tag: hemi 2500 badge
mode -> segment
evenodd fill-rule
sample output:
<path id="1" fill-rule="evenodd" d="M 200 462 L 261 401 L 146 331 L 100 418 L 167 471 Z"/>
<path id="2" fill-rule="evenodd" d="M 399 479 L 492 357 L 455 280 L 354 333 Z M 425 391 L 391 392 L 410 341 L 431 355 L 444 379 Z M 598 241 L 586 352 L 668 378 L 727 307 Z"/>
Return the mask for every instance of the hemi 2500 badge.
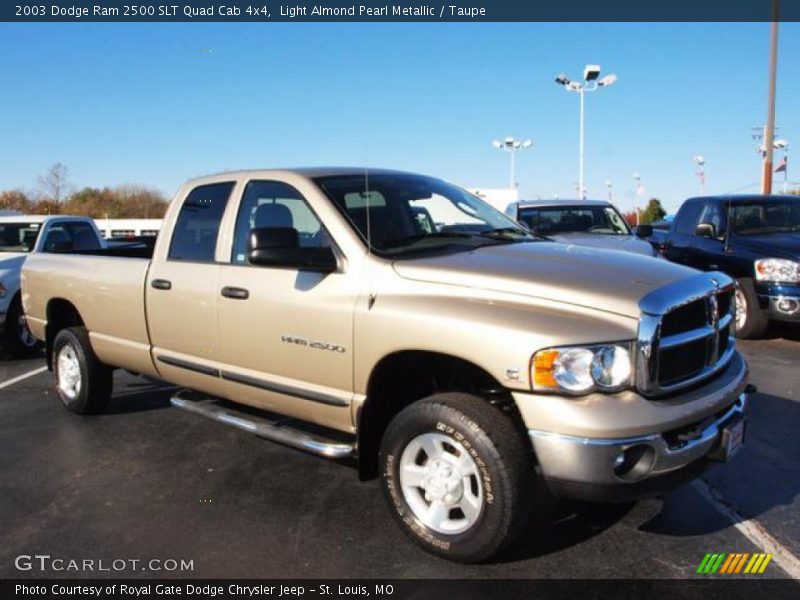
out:
<path id="1" fill-rule="evenodd" d="M 281 335 L 281 341 L 285 343 L 308 347 L 321 350 L 326 350 L 339 353 L 345 353 L 346 351 L 345 346 L 318 341 L 296 336 L 286 335 Z"/>

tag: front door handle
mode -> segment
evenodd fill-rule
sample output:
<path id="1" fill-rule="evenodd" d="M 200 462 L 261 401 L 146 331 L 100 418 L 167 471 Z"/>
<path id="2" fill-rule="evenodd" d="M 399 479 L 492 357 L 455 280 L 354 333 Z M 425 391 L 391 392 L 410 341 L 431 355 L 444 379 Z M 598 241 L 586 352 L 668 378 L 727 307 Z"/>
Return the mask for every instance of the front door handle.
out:
<path id="1" fill-rule="evenodd" d="M 222 288 L 221 293 L 222 296 L 227 298 L 241 300 L 245 300 L 249 298 L 249 290 L 242 288 L 226 286 Z"/>
<path id="2" fill-rule="evenodd" d="M 151 283 L 151 287 L 155 289 L 162 290 L 170 290 L 172 285 L 169 280 L 159 279 L 154 279 Z"/>

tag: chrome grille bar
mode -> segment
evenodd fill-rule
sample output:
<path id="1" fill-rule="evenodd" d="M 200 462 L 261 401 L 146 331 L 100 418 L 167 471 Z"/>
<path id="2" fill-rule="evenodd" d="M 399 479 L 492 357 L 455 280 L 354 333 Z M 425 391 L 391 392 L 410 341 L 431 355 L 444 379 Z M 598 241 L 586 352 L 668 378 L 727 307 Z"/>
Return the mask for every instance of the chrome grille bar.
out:
<path id="1" fill-rule="evenodd" d="M 655 290 L 643 298 L 640 304 L 641 313 L 636 355 L 636 387 L 645 396 L 657 396 L 673 392 L 698 383 L 724 368 L 735 352 L 735 343 L 733 339 L 733 324 L 735 320 L 735 303 L 731 298 L 729 313 L 719 315 L 719 294 L 733 294 L 735 284 L 731 278 L 720 272 L 701 273 L 688 279 L 678 281 Z M 697 372 L 672 384 L 661 384 L 659 376 L 663 350 L 678 350 L 683 346 L 703 341 L 707 340 L 704 363 L 698 365 Z M 662 337 L 662 324 L 665 317 L 674 311 L 695 302 L 703 302 L 706 316 L 704 325 Z M 721 336 L 726 330 L 729 337 L 723 353 L 719 355 Z"/>

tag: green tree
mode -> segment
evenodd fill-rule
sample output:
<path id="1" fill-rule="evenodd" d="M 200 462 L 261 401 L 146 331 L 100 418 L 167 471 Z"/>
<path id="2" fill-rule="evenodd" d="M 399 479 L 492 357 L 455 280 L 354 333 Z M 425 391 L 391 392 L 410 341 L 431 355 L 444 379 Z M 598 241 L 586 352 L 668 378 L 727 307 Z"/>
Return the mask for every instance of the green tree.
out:
<path id="1" fill-rule="evenodd" d="M 164 215 L 168 206 L 168 202 L 160 192 L 152 188 L 138 185 L 123 185 L 114 189 L 114 192 L 121 204 L 120 214 L 115 216 L 119 218 L 162 218 Z"/>
<path id="2" fill-rule="evenodd" d="M 107 216 L 111 218 L 118 218 L 122 204 L 116 193 L 111 189 L 106 187 L 101 189 L 88 187 L 85 187 L 70 196 L 68 200 L 63 204 L 63 209 L 65 214 L 69 214 L 87 216 L 94 218 L 103 218 Z"/>
<path id="3" fill-rule="evenodd" d="M 649 224 L 663 219 L 667 213 L 658 198 L 651 198 L 641 214 L 641 224 Z"/>

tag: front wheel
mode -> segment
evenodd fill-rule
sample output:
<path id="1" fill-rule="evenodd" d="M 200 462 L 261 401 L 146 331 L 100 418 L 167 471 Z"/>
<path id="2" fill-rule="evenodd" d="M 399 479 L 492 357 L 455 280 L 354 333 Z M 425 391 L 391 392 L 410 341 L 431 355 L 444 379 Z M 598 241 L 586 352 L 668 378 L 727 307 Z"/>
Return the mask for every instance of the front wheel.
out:
<path id="1" fill-rule="evenodd" d="M 485 560 L 496 554 L 524 530 L 533 500 L 534 470 L 532 450 L 522 434 L 507 415 L 478 397 L 460 393 L 446 393 L 432 396 L 409 405 L 393 419 L 384 435 L 381 446 L 381 470 L 384 493 L 391 511 L 407 535 L 425 550 L 451 560 L 468 563 Z"/>
<path id="2" fill-rule="evenodd" d="M 736 333 L 737 337 L 744 339 L 761 337 L 766 331 L 768 326 L 768 321 L 761 310 L 753 281 L 751 278 L 739 278 L 737 282 L 735 293 L 736 311 Z"/>
<path id="3" fill-rule="evenodd" d="M 109 402 L 112 391 L 112 369 L 99 361 L 92 349 L 86 329 L 82 327 L 71 327 L 59 331 L 54 340 L 52 359 L 55 388 L 64 407 L 71 412 L 78 414 L 96 414 L 102 412 Z"/>

